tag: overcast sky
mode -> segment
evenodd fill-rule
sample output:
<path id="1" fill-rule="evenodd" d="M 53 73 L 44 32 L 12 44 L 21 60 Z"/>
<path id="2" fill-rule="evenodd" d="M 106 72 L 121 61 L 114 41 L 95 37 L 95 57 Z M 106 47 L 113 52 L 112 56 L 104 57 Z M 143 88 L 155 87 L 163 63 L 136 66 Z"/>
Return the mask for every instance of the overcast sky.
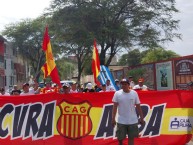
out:
<path id="1" fill-rule="evenodd" d="M 174 42 L 169 44 L 170 45 L 166 45 L 166 48 L 170 49 L 183 56 L 188 55 L 193 55 L 193 0 L 176 0 L 176 8 L 181 12 L 177 14 L 176 13 L 175 18 L 176 18 L 180 20 L 179 27 L 180 25 L 179 31 L 182 35 L 182 40 L 174 39 Z"/>
<path id="2" fill-rule="evenodd" d="M 49 5 L 51 0 L 3 0 L 1 1 L 0 16 L 0 31 L 3 30 L 5 25 L 13 22 L 17 22 L 21 20 L 22 19 L 31 18 L 35 18 L 42 14 L 45 8 L 47 8 Z"/>
<path id="3" fill-rule="evenodd" d="M 10 23 L 13 22 L 17 22 L 21 20 L 22 19 L 31 18 L 35 18 L 41 14 L 43 13 L 44 9 L 48 7 L 50 3 L 51 0 L 2 0 L 1 2 L 0 15 L 0 31 L 3 30 L 5 25 Z M 165 45 L 165 48 L 172 50 L 182 56 L 189 55 L 193 54 L 193 0 L 176 0 L 176 6 L 179 11 L 180 9 L 180 13 L 176 14 L 175 17 L 176 18 L 180 20 L 180 26 L 179 31 L 182 35 L 182 40 L 174 39 L 174 42 Z"/>

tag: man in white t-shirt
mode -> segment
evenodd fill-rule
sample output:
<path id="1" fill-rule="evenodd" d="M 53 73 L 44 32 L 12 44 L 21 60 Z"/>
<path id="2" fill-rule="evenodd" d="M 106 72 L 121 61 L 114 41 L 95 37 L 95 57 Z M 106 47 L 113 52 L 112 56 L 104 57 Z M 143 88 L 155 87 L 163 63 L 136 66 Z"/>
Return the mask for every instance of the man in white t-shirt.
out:
<path id="1" fill-rule="evenodd" d="M 38 87 L 32 88 L 30 89 L 29 83 L 24 83 L 23 86 L 23 92 L 20 93 L 20 96 L 25 96 L 30 95 L 39 94 L 40 93 L 40 89 Z"/>
<path id="2" fill-rule="evenodd" d="M 115 117 L 116 117 L 117 111 L 118 109 L 117 127 L 116 136 L 119 142 L 119 145 L 122 145 L 123 143 L 123 139 L 127 138 L 126 137 L 126 135 L 128 135 L 129 141 L 128 140 L 128 145 L 134 145 L 134 138 L 139 136 L 138 127 L 138 123 L 142 123 L 140 124 L 144 125 L 143 115 L 142 110 L 140 105 L 140 101 L 138 95 L 136 91 L 132 90 L 129 89 L 129 81 L 126 79 L 122 79 L 121 81 L 121 85 L 122 89 L 115 92 L 115 93 L 112 100 L 113 101 L 113 105 L 112 122 L 113 128 L 116 124 Z M 138 119 L 136 111 L 137 108 L 140 118 L 138 122 Z M 135 110 L 135 105 L 136 107 L 136 108 Z"/>
<path id="3" fill-rule="evenodd" d="M 78 93 L 77 87 L 77 83 L 75 82 L 74 81 L 71 85 L 70 93 Z"/>
<path id="4" fill-rule="evenodd" d="M 108 78 L 106 81 L 106 90 L 109 91 L 110 91 L 111 86 L 110 81 Z"/>
<path id="5" fill-rule="evenodd" d="M 133 80 L 133 76 L 129 76 L 128 78 L 130 83 L 130 87 L 132 90 L 135 85 L 134 81 Z"/>
<path id="6" fill-rule="evenodd" d="M 133 87 L 134 90 L 148 90 L 148 87 L 147 86 L 142 83 L 144 83 L 144 79 L 140 78 L 138 81 L 138 84 Z"/>
<path id="7" fill-rule="evenodd" d="M 102 90 L 98 92 L 110 92 L 106 90 L 106 84 L 102 84 L 101 87 Z"/>

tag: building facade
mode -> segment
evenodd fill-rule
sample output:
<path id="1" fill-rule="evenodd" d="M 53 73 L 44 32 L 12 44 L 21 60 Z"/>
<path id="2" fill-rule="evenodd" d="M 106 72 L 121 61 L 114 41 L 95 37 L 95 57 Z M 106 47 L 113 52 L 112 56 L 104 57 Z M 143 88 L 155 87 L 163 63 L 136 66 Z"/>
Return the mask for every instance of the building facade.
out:
<path id="1" fill-rule="evenodd" d="M 4 44 L 5 40 L 1 35 L 0 37 L 0 87 L 4 87 L 5 84 L 4 79 L 5 74 L 4 63 Z"/>
<path id="2" fill-rule="evenodd" d="M 28 72 L 27 65 L 26 61 L 20 56 L 18 55 L 17 50 L 18 49 L 14 48 L 11 42 L 9 42 L 1 36 L 0 37 L 0 87 L 2 87 L 6 89 L 4 90 L 10 89 L 14 86 L 12 85 L 19 85 L 17 86 L 21 87 L 22 83 L 26 81 L 28 76 L 27 77 Z"/>

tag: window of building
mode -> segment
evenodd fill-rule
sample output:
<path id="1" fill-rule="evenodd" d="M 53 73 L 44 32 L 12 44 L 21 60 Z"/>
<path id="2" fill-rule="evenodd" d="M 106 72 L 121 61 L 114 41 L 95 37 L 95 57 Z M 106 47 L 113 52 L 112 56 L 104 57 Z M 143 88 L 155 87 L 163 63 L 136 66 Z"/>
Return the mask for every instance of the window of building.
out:
<path id="1" fill-rule="evenodd" d="M 13 55 L 16 56 L 17 56 L 17 48 L 13 48 L 12 51 L 13 49 Z"/>
<path id="2" fill-rule="evenodd" d="M 6 44 L 4 44 L 4 53 L 6 53 Z"/>
<path id="3" fill-rule="evenodd" d="M 11 61 L 11 67 L 12 71 L 14 68 L 14 64 L 12 60 Z"/>
<path id="4" fill-rule="evenodd" d="M 3 62 L 4 58 L 1 54 L 0 56 L 0 62 L 3 63 L 4 61 Z"/>
<path id="5" fill-rule="evenodd" d="M 7 86 L 7 77 L 5 75 L 5 81 L 4 82 L 5 84 L 3 85 Z"/>
<path id="6" fill-rule="evenodd" d="M 14 86 L 13 85 L 14 83 L 14 77 L 12 76 L 10 76 L 10 85 Z"/>
<path id="7" fill-rule="evenodd" d="M 4 67 L 6 70 L 6 60 L 4 60 Z"/>

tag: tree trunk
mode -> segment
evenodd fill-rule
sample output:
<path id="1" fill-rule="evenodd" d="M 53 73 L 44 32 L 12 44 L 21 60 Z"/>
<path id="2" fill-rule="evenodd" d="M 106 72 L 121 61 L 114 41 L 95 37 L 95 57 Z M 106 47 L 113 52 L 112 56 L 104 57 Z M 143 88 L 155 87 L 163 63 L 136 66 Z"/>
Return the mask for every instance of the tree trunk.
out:
<path id="1" fill-rule="evenodd" d="M 38 81 L 40 76 L 41 70 L 41 68 L 43 64 L 42 60 L 43 62 L 44 53 L 42 52 L 38 61 L 38 65 L 37 66 L 35 75 L 35 79 Z"/>
<path id="2" fill-rule="evenodd" d="M 101 49 L 101 52 L 99 57 L 100 59 L 100 65 L 105 65 L 105 61 L 106 51 L 107 50 Z"/>
<path id="3" fill-rule="evenodd" d="M 80 58 L 78 57 L 77 56 L 78 64 L 78 72 L 77 83 L 80 83 L 81 76 L 82 72 L 83 68 L 82 70 L 82 62 Z"/>

